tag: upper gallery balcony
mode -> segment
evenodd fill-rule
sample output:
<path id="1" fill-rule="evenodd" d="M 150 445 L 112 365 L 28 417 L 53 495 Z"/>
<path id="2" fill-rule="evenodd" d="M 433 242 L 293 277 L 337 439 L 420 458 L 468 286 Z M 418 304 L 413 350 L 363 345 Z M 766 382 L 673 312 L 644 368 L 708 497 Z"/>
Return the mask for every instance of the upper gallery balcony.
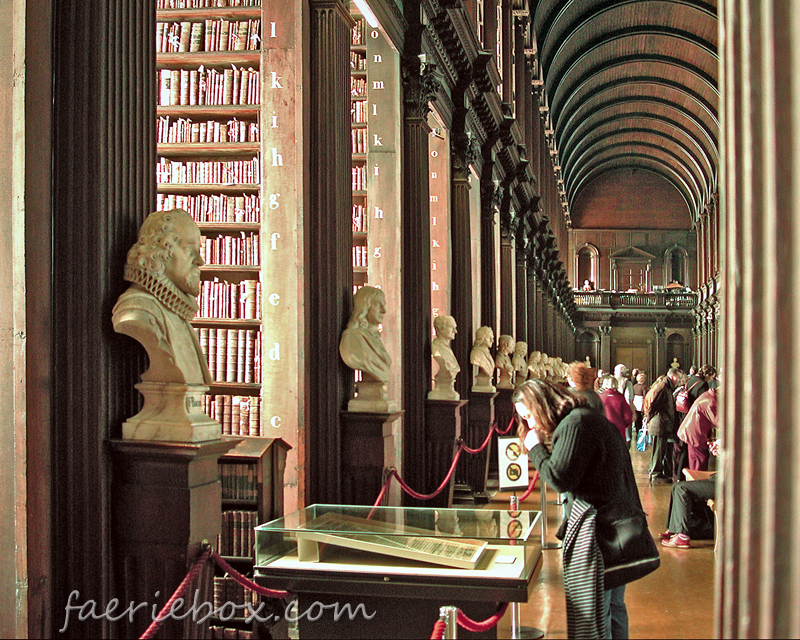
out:
<path id="1" fill-rule="evenodd" d="M 601 290 L 585 291 L 573 291 L 576 305 L 586 311 L 604 309 L 615 310 L 632 310 L 640 311 L 644 310 L 682 312 L 689 312 L 697 305 L 697 294 L 686 290 L 679 292 L 672 292 L 662 291 L 649 293 L 606 291 Z"/>

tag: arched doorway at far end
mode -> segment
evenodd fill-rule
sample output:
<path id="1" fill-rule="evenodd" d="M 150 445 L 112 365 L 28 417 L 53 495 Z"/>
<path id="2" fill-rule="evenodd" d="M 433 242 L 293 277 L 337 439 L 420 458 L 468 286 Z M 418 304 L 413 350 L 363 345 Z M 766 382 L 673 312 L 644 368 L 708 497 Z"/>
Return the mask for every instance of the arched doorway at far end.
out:
<path id="1" fill-rule="evenodd" d="M 599 336 L 590 330 L 585 330 L 580 333 L 576 339 L 576 349 L 575 347 L 576 360 L 584 361 L 588 357 L 593 368 L 599 367 L 600 345 Z"/>
<path id="2" fill-rule="evenodd" d="M 677 359 L 681 369 L 687 373 L 692 363 L 688 361 L 691 355 L 689 351 L 686 339 L 682 334 L 676 332 L 669 335 L 666 339 L 666 361 L 662 363 L 658 363 L 660 371 L 667 371 L 673 361 Z"/>

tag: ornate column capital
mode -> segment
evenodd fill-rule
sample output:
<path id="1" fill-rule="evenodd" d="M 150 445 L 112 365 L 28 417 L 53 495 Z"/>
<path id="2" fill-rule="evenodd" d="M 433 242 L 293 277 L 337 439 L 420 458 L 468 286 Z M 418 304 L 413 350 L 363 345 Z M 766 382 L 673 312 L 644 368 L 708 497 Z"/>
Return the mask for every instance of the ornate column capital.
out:
<path id="1" fill-rule="evenodd" d="M 405 115 L 412 118 L 425 119 L 430 110 L 429 103 L 435 101 L 441 86 L 435 64 L 415 61 L 411 63 L 407 63 L 402 66 L 402 76 L 404 93 Z"/>

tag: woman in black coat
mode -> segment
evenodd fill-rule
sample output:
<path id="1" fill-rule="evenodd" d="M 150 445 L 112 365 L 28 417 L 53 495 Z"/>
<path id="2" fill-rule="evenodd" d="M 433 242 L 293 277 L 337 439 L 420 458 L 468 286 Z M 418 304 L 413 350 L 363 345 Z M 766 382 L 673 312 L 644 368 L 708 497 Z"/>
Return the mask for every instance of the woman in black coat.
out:
<path id="1" fill-rule="evenodd" d="M 625 584 L 654 571 L 660 564 L 658 551 L 647 527 L 646 515 L 642 508 L 627 447 L 617 430 L 605 417 L 587 407 L 586 401 L 566 389 L 535 378 L 515 389 L 512 400 L 520 420 L 519 434 L 542 480 L 559 492 L 568 494 L 566 518 L 557 535 L 564 540 L 563 551 L 565 590 L 567 594 L 568 637 L 593 637 L 628 638 L 627 613 L 624 602 Z M 552 449 L 542 444 L 552 437 Z"/>

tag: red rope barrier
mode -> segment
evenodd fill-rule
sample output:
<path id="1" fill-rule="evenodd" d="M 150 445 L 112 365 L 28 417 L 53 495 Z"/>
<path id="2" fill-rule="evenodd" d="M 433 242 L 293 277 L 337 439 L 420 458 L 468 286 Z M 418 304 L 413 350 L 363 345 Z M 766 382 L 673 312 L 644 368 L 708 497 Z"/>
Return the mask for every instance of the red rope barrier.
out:
<path id="1" fill-rule="evenodd" d="M 263 596 L 274 598 L 281 598 L 287 596 L 288 592 L 284 591 L 267 589 L 250 580 L 234 569 L 216 552 L 212 551 L 211 556 L 218 566 L 231 576 L 235 581 L 244 587 L 253 591 Z"/>
<path id="2" fill-rule="evenodd" d="M 492 435 L 496 430 L 496 424 L 492 424 L 486 438 L 479 448 L 475 449 L 471 449 L 465 444 L 463 444 L 463 449 L 467 452 L 471 454 L 475 454 L 479 453 L 485 449 L 488 445 L 491 440 Z"/>
<path id="3" fill-rule="evenodd" d="M 535 484 L 539 477 L 539 473 L 537 469 L 534 473 L 528 487 L 523 494 L 522 493 L 518 499 L 520 502 L 524 501 L 532 492 Z"/>
<path id="4" fill-rule="evenodd" d="M 475 621 L 466 616 L 461 609 L 458 609 L 457 616 L 457 621 L 458 625 L 470 632 L 484 632 L 496 626 L 507 610 L 508 603 L 504 603 L 493 616 L 483 621 Z"/>
<path id="5" fill-rule="evenodd" d="M 184 578 L 174 593 L 164 605 L 157 616 L 140 637 L 140 640 L 148 640 L 156 634 L 167 619 L 174 603 L 177 599 L 183 596 L 186 591 L 194 581 L 206 562 L 212 554 L 212 549 L 209 547 L 204 551 Z"/>
<path id="6" fill-rule="evenodd" d="M 433 492 L 429 494 L 421 494 L 415 491 L 397 474 L 396 470 L 392 469 L 390 472 L 397 480 L 404 491 L 413 497 L 420 500 L 427 500 L 437 496 L 447 485 L 451 479 L 454 473 L 463 448 L 463 442 L 459 446 L 447 475 L 438 488 Z"/>
<path id="7" fill-rule="evenodd" d="M 429 640 L 440 640 L 444 638 L 444 636 L 446 625 L 445 620 L 439 619 L 434 624 L 432 633 Z"/>
<path id="8" fill-rule="evenodd" d="M 497 431 L 499 435 L 507 435 L 511 430 L 516 421 L 515 417 L 512 415 L 508 425 L 505 430 L 501 431 L 498 429 Z"/>

